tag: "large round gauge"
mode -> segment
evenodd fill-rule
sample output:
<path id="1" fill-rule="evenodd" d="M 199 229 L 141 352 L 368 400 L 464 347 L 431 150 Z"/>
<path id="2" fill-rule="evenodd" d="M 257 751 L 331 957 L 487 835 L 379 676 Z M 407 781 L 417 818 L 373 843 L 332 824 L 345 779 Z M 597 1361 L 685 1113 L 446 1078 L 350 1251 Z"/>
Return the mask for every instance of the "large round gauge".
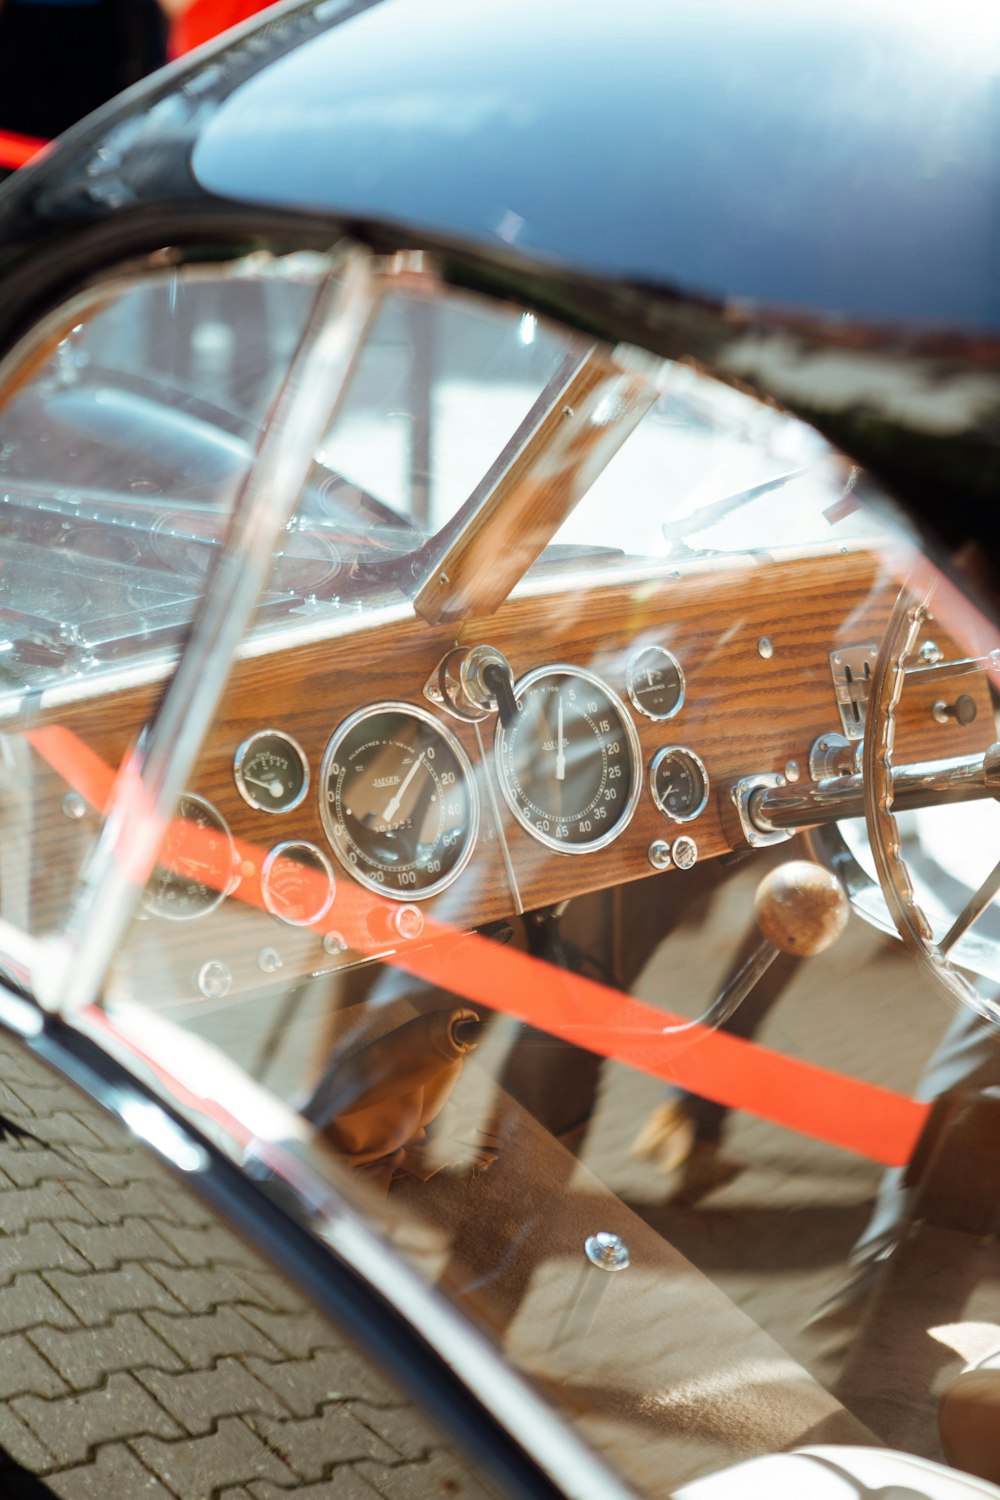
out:
<path id="1" fill-rule="evenodd" d="M 151 877 L 143 897 L 144 905 L 156 915 L 178 921 L 194 919 L 206 915 L 218 906 L 232 887 L 236 868 L 236 851 L 227 825 L 216 809 L 201 797 L 186 793 L 180 799 L 160 853 L 160 860 Z"/>
<path id="2" fill-rule="evenodd" d="M 246 802 L 255 809 L 272 814 L 284 813 L 298 806 L 306 795 L 309 782 L 308 762 L 302 749 L 296 741 L 282 731 L 267 728 L 250 736 L 237 750 L 234 765 L 234 775 L 237 787 Z"/>
<path id="3" fill-rule="evenodd" d="M 261 871 L 262 896 L 268 911 L 288 924 L 295 926 L 308 926 L 321 920 L 330 909 L 335 895 L 334 876 L 327 857 L 314 844 L 303 841 L 290 841 L 279 844 L 268 853 Z"/>
<path id="4" fill-rule="evenodd" d="M 684 674 L 677 658 L 664 647 L 653 645 L 639 650 L 631 659 L 627 668 L 626 683 L 629 696 L 635 708 L 645 716 L 655 720 L 665 720 L 674 716 L 682 706 L 685 688 Z"/>
<path id="5" fill-rule="evenodd" d="M 658 751 L 651 764 L 649 776 L 651 793 L 658 808 L 675 822 L 688 822 L 697 817 L 706 805 L 709 791 L 709 778 L 703 762 L 694 752 L 684 746 L 668 746 Z"/>
<path id="6" fill-rule="evenodd" d="M 364 885 L 395 899 L 421 899 L 435 894 L 453 881 L 469 859 L 478 834 L 479 810 L 471 765 L 458 740 L 426 710 L 404 704 L 387 703 L 357 712 L 337 729 L 325 750 L 320 775 L 320 809 L 325 828 L 336 857 Z"/>
<path id="7" fill-rule="evenodd" d="M 496 760 L 502 791 L 511 811 L 524 828 L 543 844 L 564 853 L 582 853 L 602 847 L 619 835 L 632 817 L 640 792 L 640 750 L 636 731 L 622 702 L 598 677 L 581 669 L 560 665 L 535 669 L 514 685 L 518 712 L 511 726 L 497 728 Z"/>

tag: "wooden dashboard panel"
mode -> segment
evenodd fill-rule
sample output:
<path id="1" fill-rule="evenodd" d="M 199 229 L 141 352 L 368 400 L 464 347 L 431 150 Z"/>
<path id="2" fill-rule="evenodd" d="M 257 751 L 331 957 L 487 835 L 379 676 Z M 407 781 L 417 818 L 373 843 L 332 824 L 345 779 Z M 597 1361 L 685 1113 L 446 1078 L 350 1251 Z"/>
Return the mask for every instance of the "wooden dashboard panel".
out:
<path id="1" fill-rule="evenodd" d="M 463 622 L 460 632 L 411 617 L 391 619 L 371 629 L 365 615 L 326 638 L 282 647 L 239 660 L 191 787 L 217 807 L 229 824 L 248 868 L 279 841 L 305 839 L 329 851 L 319 812 L 321 756 L 335 727 L 357 709 L 389 700 L 428 706 L 421 689 L 448 648 L 485 641 L 504 652 L 518 677 L 538 666 L 565 663 L 594 671 L 627 705 L 626 672 L 630 656 L 649 643 L 667 646 L 682 664 L 686 679 L 685 701 L 673 719 L 656 723 L 629 708 L 641 746 L 643 789 L 631 823 L 611 845 L 590 853 L 553 852 L 533 839 L 512 817 L 499 791 L 492 755 L 493 720 L 478 728 L 437 712 L 462 743 L 476 772 L 482 807 L 481 837 L 468 865 L 451 887 L 420 906 L 459 930 L 652 874 L 647 852 L 651 841 L 690 834 L 704 860 L 733 847 L 721 814 L 727 786 L 747 774 L 782 771 L 794 760 L 806 780 L 809 748 L 818 735 L 840 727 L 828 657 L 839 648 L 878 644 L 899 585 L 878 555 L 861 551 L 774 561 L 766 558 L 697 562 L 667 578 L 642 576 L 581 587 L 578 577 L 563 575 L 510 599 L 490 618 Z M 168 967 L 165 983 L 191 985 L 203 961 L 226 962 L 238 988 L 263 983 L 262 952 L 274 950 L 287 977 L 347 961 L 324 952 L 319 935 L 290 928 L 261 910 L 249 912 L 238 891 L 218 911 L 196 922 L 168 923 L 154 917 L 141 924 L 134 941 L 156 952 L 148 972 Z M 309 761 L 311 790 L 300 807 L 279 817 L 253 810 L 237 792 L 233 760 L 244 739 L 263 728 L 281 729 L 299 741 Z M 937 724 L 930 710 L 942 686 L 925 685 L 906 694 L 899 738 L 901 757 L 934 760 L 985 748 L 993 737 L 988 691 L 983 677 L 962 679 L 962 690 L 975 692 L 981 712 L 974 725 Z M 115 766 L 156 703 L 158 686 L 71 705 L 50 717 L 73 731 L 108 764 Z M 675 743 L 694 750 L 707 768 L 712 789 L 705 811 L 692 822 L 678 826 L 657 809 L 648 790 L 647 772 L 656 750 Z M 49 901 L 68 830 L 58 810 L 64 786 L 42 767 L 50 782 L 35 834 L 46 844 L 35 899 Z M 340 894 L 326 925 L 336 926 L 353 879 L 335 865 Z M 946 652 L 959 651 L 938 628 L 935 633 Z M 684 873 L 669 870 L 664 878 L 682 882 Z"/>

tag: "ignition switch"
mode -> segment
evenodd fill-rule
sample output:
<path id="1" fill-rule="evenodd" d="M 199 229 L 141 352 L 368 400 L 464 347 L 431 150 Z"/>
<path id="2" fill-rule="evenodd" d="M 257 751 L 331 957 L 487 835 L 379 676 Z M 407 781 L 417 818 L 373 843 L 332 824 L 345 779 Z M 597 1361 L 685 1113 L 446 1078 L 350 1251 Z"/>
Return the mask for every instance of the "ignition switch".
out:
<path id="1" fill-rule="evenodd" d="M 510 727 L 518 715 L 513 685 L 513 671 L 507 659 L 500 650 L 486 643 L 470 647 L 457 647 L 445 656 L 424 690 L 427 699 L 445 707 L 457 717 L 470 721 L 480 720 L 497 711 L 504 727 Z"/>

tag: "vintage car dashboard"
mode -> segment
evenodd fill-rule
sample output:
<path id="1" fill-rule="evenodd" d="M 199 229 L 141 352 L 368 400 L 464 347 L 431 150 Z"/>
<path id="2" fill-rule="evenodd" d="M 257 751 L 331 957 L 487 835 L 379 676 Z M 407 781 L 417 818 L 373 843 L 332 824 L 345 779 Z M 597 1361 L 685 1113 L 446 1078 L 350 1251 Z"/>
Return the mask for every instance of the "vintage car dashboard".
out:
<path id="1" fill-rule="evenodd" d="M 731 818 L 730 789 L 739 778 L 764 773 L 807 782 L 811 749 L 820 735 L 845 731 L 863 713 L 864 683 L 900 583 L 882 552 L 831 547 L 777 560 L 769 554 L 684 561 L 666 576 L 644 564 L 537 572 L 488 618 L 430 625 L 405 601 L 294 617 L 259 629 L 245 641 L 220 711 L 145 897 L 117 982 L 149 999 L 216 998 L 347 966 L 452 929 L 461 932 L 654 874 L 664 875 L 663 901 L 692 864 L 746 847 Z M 91 678 L 87 696 L 44 693 L 30 734 L 37 807 L 31 895 L 35 930 L 50 928 L 63 915 L 82 841 L 94 833 L 104 781 L 87 777 L 87 765 L 110 776 L 156 705 L 164 669 Z M 986 682 L 981 714 L 971 724 L 935 710 L 942 684 L 919 685 L 907 694 L 897 742 L 905 759 L 939 759 L 983 749 L 992 739 Z M 488 647 L 511 664 L 517 703 L 470 723 L 448 710 L 448 671 L 476 647 Z"/>

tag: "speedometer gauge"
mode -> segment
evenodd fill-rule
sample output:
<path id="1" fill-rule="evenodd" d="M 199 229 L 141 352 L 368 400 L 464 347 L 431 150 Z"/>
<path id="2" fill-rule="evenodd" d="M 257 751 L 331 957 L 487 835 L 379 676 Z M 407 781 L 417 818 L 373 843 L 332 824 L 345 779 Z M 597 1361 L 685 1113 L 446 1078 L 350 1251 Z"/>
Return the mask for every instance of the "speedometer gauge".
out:
<path id="1" fill-rule="evenodd" d="M 320 811 L 335 856 L 360 883 L 387 896 L 402 899 L 426 898 L 449 886 L 468 861 L 478 834 L 479 810 L 471 764 L 457 739 L 426 710 L 403 704 L 386 703 L 350 716 L 335 732 L 324 753 L 320 776 Z"/>
<path id="2" fill-rule="evenodd" d="M 641 789 L 639 741 L 623 702 L 596 676 L 582 669 L 562 665 L 535 669 L 515 685 L 518 713 L 510 727 L 499 726 L 496 737 L 496 762 L 503 795 L 515 817 L 529 833 L 545 845 L 566 853 L 582 853 L 605 846 L 622 832 L 633 815 Z"/>

